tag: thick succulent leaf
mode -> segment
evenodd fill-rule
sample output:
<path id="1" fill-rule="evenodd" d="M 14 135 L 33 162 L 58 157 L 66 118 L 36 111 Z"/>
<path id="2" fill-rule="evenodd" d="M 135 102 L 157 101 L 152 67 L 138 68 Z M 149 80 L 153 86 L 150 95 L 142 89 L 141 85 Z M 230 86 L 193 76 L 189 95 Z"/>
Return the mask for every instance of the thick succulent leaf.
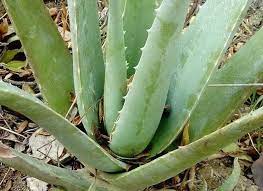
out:
<path id="1" fill-rule="evenodd" d="M 69 17 L 70 17 L 73 53 L 73 68 L 74 78 L 75 92 L 77 99 L 78 107 L 82 120 L 84 126 L 89 136 L 94 137 L 95 132 L 98 127 L 98 104 L 103 95 L 104 77 L 104 64 L 102 52 L 101 47 L 99 27 L 98 19 L 97 4 L 97 0 L 68 0 L 69 10 Z"/>
<path id="2" fill-rule="evenodd" d="M 124 37 L 123 28 L 122 15 L 124 4 L 124 0 L 109 0 L 109 15 L 108 24 L 106 57 L 105 72 L 104 98 L 104 108 L 105 120 L 106 128 L 109 134 L 111 134 L 114 123 L 117 119 L 118 113 L 122 108 L 124 99 L 122 98 L 125 96 L 127 89 L 127 75 L 125 53 Z"/>
<path id="3" fill-rule="evenodd" d="M 8 84 L 0 81 L 0 105 L 6 106 L 26 116 L 36 123 L 42 128 L 46 130 L 50 133 L 55 136 L 57 140 L 63 144 L 71 153 L 78 157 L 78 159 L 84 163 L 84 164 L 106 172 L 114 172 L 119 171 L 128 167 L 123 163 L 118 161 L 112 157 L 92 139 L 90 138 L 69 122 L 60 115 L 48 107 L 39 100 L 30 94 Z"/>
<path id="4" fill-rule="evenodd" d="M 3 2 L 11 19 L 24 48 L 29 61 L 34 71 L 34 75 L 38 82 L 42 94 L 49 106 L 61 114 L 66 114 L 70 106 L 70 95 L 73 91 L 72 60 L 70 53 L 62 39 L 44 4 L 42 0 L 4 0 Z"/>
<path id="5" fill-rule="evenodd" d="M 196 140 L 210 133 L 223 126 L 236 110 L 240 106 L 244 103 L 247 98 L 253 91 L 256 88 L 252 86 L 242 87 L 208 87 L 201 98 L 189 121 L 189 134 L 191 142 Z M 222 69 L 218 70 L 213 74 L 212 79 L 207 83 L 212 84 L 249 84 L 258 82 L 263 79 L 263 28 L 252 37 L 253 38 L 227 62 Z"/>
<path id="6" fill-rule="evenodd" d="M 229 44 L 249 6 L 251 0 L 207 0 L 200 10 L 194 22 L 189 27 L 180 40 L 174 45 L 176 51 L 171 51 L 168 55 L 168 59 L 176 64 L 176 71 L 171 82 L 170 89 L 168 96 L 168 105 L 170 105 L 171 111 L 168 117 L 162 118 L 161 124 L 152 141 L 152 145 L 151 155 L 158 154 L 170 145 L 188 123 L 190 117 L 196 105 L 200 102 L 200 98 L 205 90 L 214 70 L 216 70 L 221 58 L 228 47 Z"/>
<path id="7" fill-rule="evenodd" d="M 171 41 L 175 41 L 181 32 L 189 3 L 189 0 L 182 1 L 178 0 L 164 0 L 158 9 L 156 18 L 149 32 L 148 38 L 142 52 L 142 56 L 138 65 L 129 91 L 125 99 L 125 102 L 115 126 L 111 137 L 110 148 L 116 153 L 123 156 L 133 156 L 142 152 L 149 143 L 157 128 L 162 114 L 165 103 L 170 82 L 170 78 L 173 72 L 173 63 L 166 61 L 166 51 L 170 48 L 169 43 Z"/>
<path id="8" fill-rule="evenodd" d="M 85 177 L 80 174 L 70 170 L 64 169 L 44 163 L 44 162 L 33 158 L 25 154 L 20 153 L 0 143 L 0 161 L 11 167 L 12 167 L 30 176 L 37 178 L 53 185 L 60 186 L 68 190 L 86 191 L 87 189 L 95 179 L 95 177 L 89 176 L 85 176 Z M 100 190 L 105 190 L 104 188 Z"/>
<path id="9" fill-rule="evenodd" d="M 135 73 L 135 69 L 134 68 L 138 63 L 141 56 L 141 49 L 144 45 L 148 36 L 147 31 L 151 26 L 153 22 L 155 14 L 154 9 L 155 11 L 155 4 L 156 4 L 155 0 L 126 0 L 126 4 L 125 9 L 123 20 L 124 22 L 125 40 L 125 44 L 127 48 L 126 51 L 126 57 L 128 64 L 128 75 L 129 77 Z"/>
<path id="10" fill-rule="evenodd" d="M 238 158 L 235 158 L 234 162 L 234 166 L 233 170 L 231 174 L 217 190 L 218 191 L 233 191 L 236 186 L 238 183 L 241 172 L 241 168 L 238 161 Z"/>
<path id="11" fill-rule="evenodd" d="M 183 146 L 176 150 L 162 156 L 154 160 L 131 171 L 115 175 L 102 174 L 103 178 L 112 184 L 117 185 L 124 188 L 128 188 L 131 190 L 136 190 L 143 189 L 147 187 L 158 183 L 175 176 L 188 168 L 214 154 L 231 143 L 236 141 L 237 139 L 258 128 L 262 126 L 263 120 L 263 108 L 260 108 L 224 127 L 188 145 Z"/>

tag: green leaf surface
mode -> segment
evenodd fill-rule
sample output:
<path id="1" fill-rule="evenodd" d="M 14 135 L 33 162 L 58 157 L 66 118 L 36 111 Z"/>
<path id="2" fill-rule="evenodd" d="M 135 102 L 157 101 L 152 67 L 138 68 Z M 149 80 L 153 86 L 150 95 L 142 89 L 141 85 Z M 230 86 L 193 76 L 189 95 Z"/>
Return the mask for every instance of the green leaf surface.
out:
<path id="1" fill-rule="evenodd" d="M 238 158 L 235 158 L 234 162 L 234 166 L 233 170 L 231 174 L 217 190 L 218 191 L 233 191 L 236 186 L 238 183 L 241 172 L 241 168 L 238 161 Z"/>
<path id="2" fill-rule="evenodd" d="M 189 134 L 191 142 L 200 138 L 203 136 L 208 134 L 223 126 L 240 106 L 243 104 L 248 97 L 256 88 L 252 86 L 242 87 L 207 87 L 191 117 L 189 122 L 190 126 L 189 130 Z M 246 84 L 260 82 L 263 78 L 263 29 L 261 29 L 226 63 L 222 69 L 216 70 L 208 84 Z"/>
<path id="3" fill-rule="evenodd" d="M 125 40 L 125 44 L 127 48 L 126 51 L 126 57 L 128 64 L 128 77 L 129 77 L 135 73 L 135 69 L 134 68 L 138 63 L 141 56 L 141 49 L 144 45 L 146 41 L 148 35 L 147 31 L 151 26 L 153 22 L 155 16 L 155 12 L 154 12 L 156 5 L 154 4 L 156 4 L 155 0 L 126 0 L 126 4 L 124 14 L 123 20 L 124 22 Z"/>
<path id="4" fill-rule="evenodd" d="M 47 104 L 56 111 L 61 114 L 66 114 L 70 106 L 70 93 L 73 92 L 72 60 L 72 59 L 68 49 L 67 48 L 47 10 L 42 0 L 4 0 L 3 2 L 10 17 L 25 51 L 28 59 L 34 71 L 34 75 L 39 84 L 41 92 Z"/>
<path id="5" fill-rule="evenodd" d="M 0 104 L 18 112 L 24 115 L 36 123 L 42 128 L 46 130 L 51 134 L 55 136 L 57 140 L 61 143 L 84 164 L 106 172 L 113 172 L 120 171 L 127 168 L 125 164 L 115 159 L 111 156 L 92 139 L 90 138 L 60 115 L 41 102 L 41 101 L 34 97 L 30 94 L 19 89 L 4 82 L 0 82 Z"/>
<path id="6" fill-rule="evenodd" d="M 14 56 L 20 52 L 24 52 L 23 51 L 22 49 L 14 49 L 10 50 L 7 50 L 4 54 L 0 61 L 0 62 L 5 63 L 7 63 L 11 61 L 14 57 Z"/>
<path id="7" fill-rule="evenodd" d="M 86 191 L 89 186 L 91 185 L 95 178 L 90 176 L 89 177 L 85 177 L 73 171 L 46 164 L 42 161 L 35 159 L 31 157 L 26 154 L 19 153 L 19 152 L 8 147 L 0 143 L 0 161 L 28 175 L 39 179 L 49 183 L 53 185 L 61 186 L 67 190 L 71 190 Z"/>
<path id="8" fill-rule="evenodd" d="M 254 130 L 261 127 L 263 122 L 263 108 L 260 108 L 235 121 L 228 125 L 188 145 L 180 147 L 176 150 L 168 153 L 160 157 L 129 172 L 113 175 L 106 174 L 102 174 L 103 178 L 112 184 L 117 186 L 117 185 L 127 190 L 139 190 L 161 182 L 175 176 L 199 162 L 204 160 L 211 155 L 216 153 L 231 143 L 236 141 L 241 137 Z"/>
<path id="9" fill-rule="evenodd" d="M 15 60 L 11 61 L 6 64 L 4 64 L 5 67 L 10 70 L 16 72 L 20 72 L 22 68 L 26 66 L 27 64 L 27 62 L 25 61 L 20 61 Z"/>
<path id="10" fill-rule="evenodd" d="M 104 97 L 104 111 L 105 123 L 108 134 L 111 134 L 114 124 L 118 117 L 118 113 L 121 109 L 123 105 L 124 99 L 122 98 L 126 95 L 127 87 L 127 80 L 126 82 L 127 75 L 125 53 L 124 37 L 123 28 L 122 15 L 124 4 L 124 0 L 110 0 L 109 3 L 108 30 L 107 34 L 106 53 L 105 74 Z"/>
<path id="11" fill-rule="evenodd" d="M 149 32 L 148 38 L 142 53 L 142 56 L 136 70 L 131 86 L 127 95 L 125 98 L 125 102 L 115 127 L 111 135 L 110 148 L 116 153 L 122 156 L 133 156 L 139 154 L 146 148 L 154 134 L 159 124 L 165 103 L 170 82 L 170 78 L 173 72 L 173 63 L 169 62 L 165 59 L 167 50 L 171 41 L 175 41 L 182 30 L 185 16 L 186 16 L 189 3 L 188 0 L 183 1 L 177 0 L 164 0 L 157 11 L 157 15 Z"/>
<path id="12" fill-rule="evenodd" d="M 228 47 L 236 31 L 250 4 L 251 0 L 207 0 L 200 10 L 194 21 L 174 46 L 176 47 L 172 50 L 174 51 L 168 52 L 167 60 L 175 64 L 176 70 L 171 83 L 167 102 L 171 109 L 169 116 L 163 118 L 157 131 L 151 143 L 151 149 L 150 154 L 153 156 L 159 153 L 169 146 L 178 136 L 182 131 L 184 127 L 188 125 L 189 119 L 203 94 L 213 73 L 217 68 L 217 66 Z"/>
<path id="13" fill-rule="evenodd" d="M 98 104 L 103 95 L 104 77 L 104 64 L 102 52 L 101 47 L 99 27 L 98 19 L 97 4 L 97 0 L 68 0 L 71 32 L 72 45 L 73 49 L 73 66 L 74 78 L 75 94 L 76 94 L 79 112 L 81 116 L 83 124 L 87 132 L 90 137 L 94 137 L 94 134 L 99 125 L 98 122 Z"/>

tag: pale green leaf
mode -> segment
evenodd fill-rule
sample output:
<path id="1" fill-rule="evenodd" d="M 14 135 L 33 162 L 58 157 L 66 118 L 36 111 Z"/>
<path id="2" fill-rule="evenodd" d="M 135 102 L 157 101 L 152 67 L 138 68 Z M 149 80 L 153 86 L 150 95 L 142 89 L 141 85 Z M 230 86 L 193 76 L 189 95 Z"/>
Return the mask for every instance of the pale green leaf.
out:
<path id="1" fill-rule="evenodd" d="M 234 163 L 234 165 L 233 170 L 231 174 L 217 190 L 220 191 L 233 191 L 237 184 L 240 176 L 241 170 L 238 160 L 238 158 L 235 158 Z"/>
<path id="2" fill-rule="evenodd" d="M 116 153 L 123 156 L 133 156 L 142 152 L 147 146 L 151 140 L 157 128 L 161 118 L 166 99 L 171 77 L 174 70 L 174 63 L 166 61 L 166 53 L 170 46 L 170 42 L 175 42 L 183 27 L 184 19 L 186 17 L 189 0 L 164 0 L 157 11 L 157 15 L 152 26 L 149 31 L 149 35 L 142 53 L 142 56 L 136 70 L 131 86 L 125 99 L 125 102 L 115 127 L 111 135 L 110 148 Z"/>
<path id="3" fill-rule="evenodd" d="M 129 77 L 135 73 L 135 69 L 134 68 L 138 63 L 141 56 L 141 49 L 144 45 L 146 41 L 148 35 L 147 31 L 151 26 L 153 22 L 155 15 L 155 11 L 154 11 L 156 7 L 155 2 L 156 4 L 155 0 L 126 0 L 126 4 L 124 14 L 123 20 L 124 22 L 125 40 L 125 44 L 127 48 L 126 51 L 126 56 L 128 64 L 128 75 Z"/>
<path id="4" fill-rule="evenodd" d="M 125 164 L 119 161 L 114 158 L 109 154 L 92 139 L 85 134 L 73 125 L 62 116 L 57 113 L 44 104 L 39 100 L 30 94 L 19 89 L 4 82 L 0 82 L 0 105 L 6 106 L 24 115 L 29 118 L 36 123 L 42 128 L 46 130 L 51 134 L 82 162 L 86 165 L 90 166 L 103 171 L 110 172 L 115 172 L 127 168 Z"/>
<path id="5" fill-rule="evenodd" d="M 234 86 L 230 87 L 207 87 L 192 115 L 189 122 L 190 125 L 189 132 L 191 142 L 200 138 L 210 133 L 223 126 L 240 106 L 241 106 L 256 88 L 252 86 L 242 87 Z M 220 70 L 216 70 L 208 84 L 247 84 L 259 82 L 263 79 L 263 48 L 262 44 L 263 38 L 263 29 L 261 29 L 226 63 Z"/>
<path id="6" fill-rule="evenodd" d="M 25 154 L 21 153 L 6 146 L 0 143 L 0 161 L 11 167 L 12 167 L 28 175 L 39 179 L 49 183 L 53 185 L 61 186 L 69 190 L 73 190 L 84 191 L 92 184 L 94 177 L 89 176 L 83 177 L 82 175 L 70 170 L 61 168 L 47 164 L 42 161 L 36 159 Z M 4 156 L 3 153 L 7 153 Z"/>
<path id="7" fill-rule="evenodd" d="M 98 104 L 103 95 L 104 77 L 104 63 L 102 53 L 100 38 L 99 25 L 97 7 L 97 0 L 68 0 L 69 10 L 69 15 L 71 26 L 71 34 L 73 53 L 73 62 L 74 82 L 75 92 L 77 100 L 79 112 L 82 119 L 82 122 L 87 132 L 90 137 L 94 137 L 96 130 L 99 126 L 98 115 Z"/>
<path id="8" fill-rule="evenodd" d="M 205 91 L 209 81 L 211 79 L 213 71 L 215 71 L 221 59 L 228 47 L 251 2 L 250 0 L 207 0 L 200 10 L 194 21 L 185 32 L 175 45 L 173 51 L 168 52 L 167 60 L 173 63 L 176 70 L 171 83 L 167 103 L 171 109 L 169 117 L 163 117 L 157 132 L 151 143 L 151 157 L 159 153 L 169 146 L 178 136 L 182 132 L 184 127 L 188 125 L 189 120 Z"/>
<path id="9" fill-rule="evenodd" d="M 39 84 L 41 92 L 47 104 L 52 108 L 63 115 L 66 114 L 71 104 L 71 98 L 69 94 L 73 92 L 72 59 L 70 53 L 66 46 L 57 29 L 57 27 L 51 18 L 42 0 L 3 0 L 3 2 L 15 28 L 16 32 L 20 39 L 30 64 L 34 71 L 34 76 Z"/>
<path id="10" fill-rule="evenodd" d="M 122 98 L 126 95 L 127 89 L 127 80 L 126 82 L 127 75 L 125 54 L 124 35 L 123 30 L 122 13 L 124 1 L 122 0 L 110 0 L 109 3 L 108 30 L 107 34 L 106 53 L 105 74 L 104 97 L 104 115 L 106 128 L 109 134 L 111 133 L 115 122 L 123 105 L 124 99 Z"/>
<path id="11" fill-rule="evenodd" d="M 128 172 L 123 173 L 115 175 L 103 174 L 102 177 L 112 184 L 117 185 L 123 188 L 127 188 L 136 190 L 143 189 L 149 186 L 159 183 L 177 175 L 187 169 L 191 167 L 197 163 L 202 161 L 213 154 L 217 153 L 220 150 L 231 143 L 236 141 L 241 137 L 254 130 L 262 126 L 263 120 L 263 107 L 254 111 L 226 126 L 188 145 L 180 147 L 176 150 L 168 153 L 148 163 Z"/>

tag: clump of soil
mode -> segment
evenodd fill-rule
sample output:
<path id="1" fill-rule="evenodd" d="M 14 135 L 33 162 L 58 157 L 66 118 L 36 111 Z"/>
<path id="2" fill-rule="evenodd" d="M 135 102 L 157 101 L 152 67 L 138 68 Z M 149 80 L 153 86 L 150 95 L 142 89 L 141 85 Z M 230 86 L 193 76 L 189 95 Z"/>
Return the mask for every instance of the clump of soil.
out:
<path id="1" fill-rule="evenodd" d="M 0 163 L 0 191 L 28 191 L 28 189 L 26 185 L 25 179 L 25 175 L 24 175 L 20 172 L 10 168 L 6 167 Z"/>
<path id="2" fill-rule="evenodd" d="M 202 163 L 197 169 L 197 176 L 199 179 L 203 179 L 202 178 L 206 181 L 208 189 L 209 190 L 215 190 L 222 185 L 227 178 L 231 173 L 233 169 L 233 160 L 229 158 L 223 158 L 221 159 L 216 159 Z M 252 176 L 250 172 L 247 172 L 247 174 L 244 173 L 245 169 L 243 165 L 242 173 L 240 176 L 239 181 L 236 187 L 235 187 L 234 191 L 258 191 L 259 187 L 255 185 L 252 179 Z M 201 185 L 200 185 L 196 187 L 196 191 L 198 191 Z M 250 178 L 247 177 L 249 176 Z"/>

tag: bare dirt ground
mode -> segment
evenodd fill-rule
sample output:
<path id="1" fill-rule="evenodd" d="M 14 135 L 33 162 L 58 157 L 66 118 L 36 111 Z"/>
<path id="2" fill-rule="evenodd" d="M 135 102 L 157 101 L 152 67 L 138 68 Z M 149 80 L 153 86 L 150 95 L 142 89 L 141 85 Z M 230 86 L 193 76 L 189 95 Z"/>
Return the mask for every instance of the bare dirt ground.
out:
<path id="1" fill-rule="evenodd" d="M 233 157 L 241 157 L 241 163 L 242 173 L 238 185 L 235 190 L 249 191 L 260 190 L 254 183 L 251 167 L 252 163 L 259 158 L 258 152 L 263 153 L 263 130 L 258 131 L 251 133 L 251 136 L 246 136 L 239 141 L 238 145 L 238 149 L 230 149 L 230 152 L 223 152 L 213 156 L 213 160 L 205 161 L 195 166 L 194 170 L 188 170 L 174 178 L 155 186 L 155 188 L 169 188 L 177 190 L 198 190 L 201 182 L 201 178 L 205 179 L 208 185 L 208 190 L 212 190 L 216 188 L 231 174 L 233 162 Z M 12 131 L 0 130 L 0 141 L 23 152 L 32 154 L 32 149 L 29 144 L 29 140 L 35 133 L 39 129 L 36 125 L 24 117 L 3 107 L 0 107 L 0 125 Z M 247 16 L 242 23 L 237 34 L 236 34 L 232 44 L 225 56 L 224 60 L 228 59 L 258 30 L 263 26 L 263 0 L 254 0 L 253 4 L 250 8 Z M 0 66 L 0 78 L 27 91 L 31 91 L 38 95 L 39 91 L 34 80 L 31 69 L 27 66 L 18 68 L 22 70 L 16 71 Z M 27 176 L 19 172 L 0 163 L 0 191 L 22 191 L 29 190 L 26 182 Z M 263 89 L 258 89 L 242 108 L 238 111 L 234 117 L 238 118 L 245 113 L 249 112 L 251 108 L 259 97 L 263 95 Z M 61 19 L 61 15 L 65 14 L 60 5 L 56 5 L 52 0 L 46 4 L 50 9 L 50 13 L 56 22 L 60 23 Z M 78 168 L 79 164 L 74 159 L 65 157 L 70 162 L 66 162 L 67 166 L 73 168 Z M 203 3 L 199 0 L 195 0 L 192 5 L 191 16 L 198 12 L 198 4 Z M 7 18 L 5 10 L 0 2 L 0 10 L 1 22 L 3 22 L 3 18 Z M 101 18 L 101 25 L 105 25 L 105 10 L 102 8 L 100 12 Z M 105 31 L 102 26 L 102 38 L 105 39 Z M 23 56 L 18 55 L 17 59 L 23 60 Z M 15 41 L 15 46 L 19 46 L 19 42 Z M 45 132 L 41 132 L 43 136 L 46 136 Z M 195 179 L 191 178 L 194 172 Z M 257 104 L 262 106 L 262 101 Z M 65 39 L 69 38 L 64 36 Z"/>

